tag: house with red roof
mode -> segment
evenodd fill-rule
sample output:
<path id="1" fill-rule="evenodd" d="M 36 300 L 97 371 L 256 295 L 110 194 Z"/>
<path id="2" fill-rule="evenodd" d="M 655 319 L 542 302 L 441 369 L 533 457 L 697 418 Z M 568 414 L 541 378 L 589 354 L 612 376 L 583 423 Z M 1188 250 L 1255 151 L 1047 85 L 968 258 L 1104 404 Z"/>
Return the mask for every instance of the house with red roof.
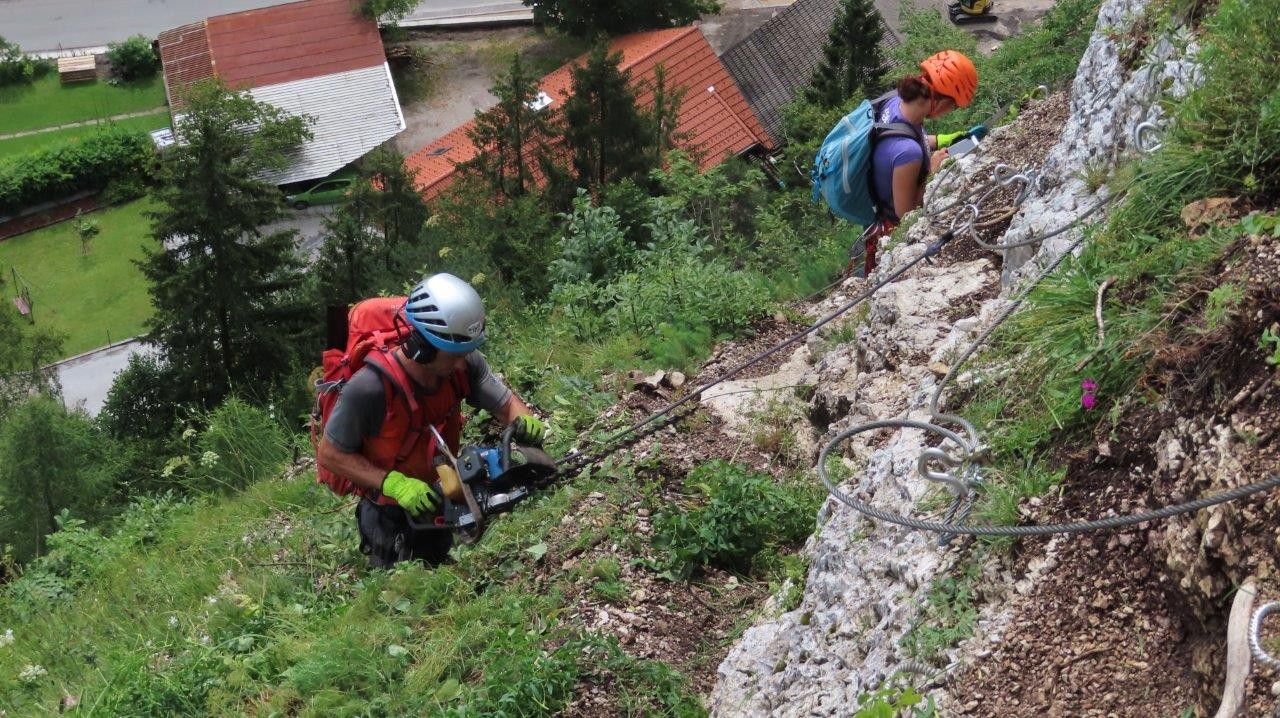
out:
<path id="1" fill-rule="evenodd" d="M 620 68 L 629 71 L 639 107 L 646 108 L 652 104 L 656 67 L 664 67 L 667 88 L 683 88 L 684 94 L 679 110 L 676 135 L 685 138 L 678 144 L 699 159 L 703 170 L 715 166 L 728 158 L 760 149 L 772 149 L 772 142 L 731 76 L 699 29 L 690 26 L 630 34 L 611 40 L 609 53 L 622 53 Z M 433 199 L 453 182 L 458 171 L 457 166 L 475 157 L 478 152 L 467 136 L 475 124 L 472 120 L 406 157 L 406 166 L 416 173 L 418 186 L 427 200 Z M 586 62 L 584 55 L 541 78 L 539 99 L 544 111 L 556 111 L 571 91 L 571 69 Z"/>
<path id="2" fill-rule="evenodd" d="M 376 23 L 360 14 L 357 0 L 304 0 L 258 9 L 215 16 L 160 33 L 158 40 L 166 92 L 175 118 L 182 114 L 184 90 L 199 80 L 216 77 L 234 89 L 248 91 L 254 98 L 294 115 L 311 116 L 313 138 L 298 151 L 287 169 L 270 179 L 279 184 L 325 177 L 395 136 L 406 127 Z"/>

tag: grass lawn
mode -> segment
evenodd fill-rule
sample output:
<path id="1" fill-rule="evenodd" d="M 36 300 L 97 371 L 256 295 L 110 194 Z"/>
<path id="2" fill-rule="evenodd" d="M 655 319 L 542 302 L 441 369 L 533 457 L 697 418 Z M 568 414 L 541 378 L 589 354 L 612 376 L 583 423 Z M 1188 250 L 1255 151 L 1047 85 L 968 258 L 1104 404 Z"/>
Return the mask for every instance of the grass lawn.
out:
<path id="1" fill-rule="evenodd" d="M 0 242 L 0 270 L 3 274 L 5 302 L 14 296 L 12 268 L 16 267 L 19 276 L 30 288 L 36 321 L 43 326 L 51 326 L 67 335 L 62 356 L 69 356 L 138 334 L 152 311 L 143 276 L 131 261 L 144 257 L 143 246 L 152 244 L 149 221 L 142 214 L 154 205 L 147 199 L 91 213 L 84 217 L 97 222 L 102 232 L 92 240 L 89 254 L 84 255 L 74 221 L 67 221 Z"/>
<path id="2" fill-rule="evenodd" d="M 104 81 L 62 86 L 55 71 L 29 84 L 16 84 L 0 88 L 0 135 L 80 121 L 104 118 L 115 115 L 152 109 L 166 104 L 163 82 L 159 76 L 123 85 L 113 86 Z"/>
<path id="3" fill-rule="evenodd" d="M 68 141 L 88 136 L 98 131 L 112 126 L 132 130 L 149 131 L 170 126 L 170 117 L 168 111 L 161 111 L 154 114 L 65 129 L 39 133 L 0 141 L 0 160 L 39 150 Z"/>

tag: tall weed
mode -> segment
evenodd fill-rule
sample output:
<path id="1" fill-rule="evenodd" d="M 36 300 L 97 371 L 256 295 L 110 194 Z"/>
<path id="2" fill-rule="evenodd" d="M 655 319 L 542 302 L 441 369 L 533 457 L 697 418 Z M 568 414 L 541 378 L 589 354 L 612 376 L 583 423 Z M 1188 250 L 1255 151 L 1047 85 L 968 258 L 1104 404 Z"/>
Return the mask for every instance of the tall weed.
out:
<path id="1" fill-rule="evenodd" d="M 702 566 L 712 565 L 740 572 L 749 572 L 753 558 L 767 546 L 799 541 L 811 533 L 814 513 L 820 500 L 819 493 L 811 482 L 791 481 L 784 483 L 775 482 L 769 475 L 752 472 L 738 465 L 716 460 L 700 465 L 688 474 L 685 484 L 696 491 L 703 503 L 688 508 L 676 505 L 658 514 L 654 544 L 663 557 L 664 566 L 672 577 L 685 579 Z"/>

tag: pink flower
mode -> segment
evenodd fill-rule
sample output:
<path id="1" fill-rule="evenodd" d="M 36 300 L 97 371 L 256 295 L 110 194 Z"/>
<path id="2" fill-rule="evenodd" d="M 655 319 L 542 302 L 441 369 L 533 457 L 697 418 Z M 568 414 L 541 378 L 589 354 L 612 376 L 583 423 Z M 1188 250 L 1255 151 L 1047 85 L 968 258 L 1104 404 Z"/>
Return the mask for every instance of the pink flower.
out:
<path id="1" fill-rule="evenodd" d="M 1084 379 L 1081 383 L 1082 396 L 1081 397 L 1081 404 L 1084 410 L 1091 410 L 1095 408 L 1097 401 L 1094 393 L 1098 387 L 1095 381 L 1090 378 Z"/>

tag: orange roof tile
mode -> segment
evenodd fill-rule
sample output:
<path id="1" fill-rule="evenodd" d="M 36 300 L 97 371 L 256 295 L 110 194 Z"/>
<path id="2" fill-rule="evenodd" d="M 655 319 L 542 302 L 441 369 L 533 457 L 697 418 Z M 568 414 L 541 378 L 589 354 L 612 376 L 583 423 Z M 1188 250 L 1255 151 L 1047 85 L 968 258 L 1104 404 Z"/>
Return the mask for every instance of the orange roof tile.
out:
<path id="1" fill-rule="evenodd" d="M 651 86 L 657 65 L 665 67 L 667 87 L 686 90 L 677 121 L 677 133 L 688 137 L 681 144 L 699 157 L 703 170 L 716 165 L 729 156 L 738 154 L 758 145 L 771 146 L 770 139 L 731 77 L 699 29 L 691 26 L 637 33 L 616 38 L 611 42 L 610 52 L 622 52 L 621 68 L 630 71 L 639 107 L 648 107 L 653 101 Z M 457 165 L 474 157 L 478 153 L 466 135 L 475 122 L 468 122 L 407 157 L 406 166 L 417 173 L 418 185 L 427 199 L 434 198 L 452 182 Z M 571 68 L 586 61 L 584 55 L 543 77 L 538 88 L 553 100 L 552 110 L 561 105 L 571 89 Z"/>
<path id="2" fill-rule="evenodd" d="M 302 0 L 259 9 L 210 17 L 205 21 L 160 33 L 160 43 L 166 86 L 173 100 L 173 91 L 215 74 L 234 88 L 247 89 L 382 65 L 386 59 L 376 23 L 360 14 L 356 0 Z"/>

